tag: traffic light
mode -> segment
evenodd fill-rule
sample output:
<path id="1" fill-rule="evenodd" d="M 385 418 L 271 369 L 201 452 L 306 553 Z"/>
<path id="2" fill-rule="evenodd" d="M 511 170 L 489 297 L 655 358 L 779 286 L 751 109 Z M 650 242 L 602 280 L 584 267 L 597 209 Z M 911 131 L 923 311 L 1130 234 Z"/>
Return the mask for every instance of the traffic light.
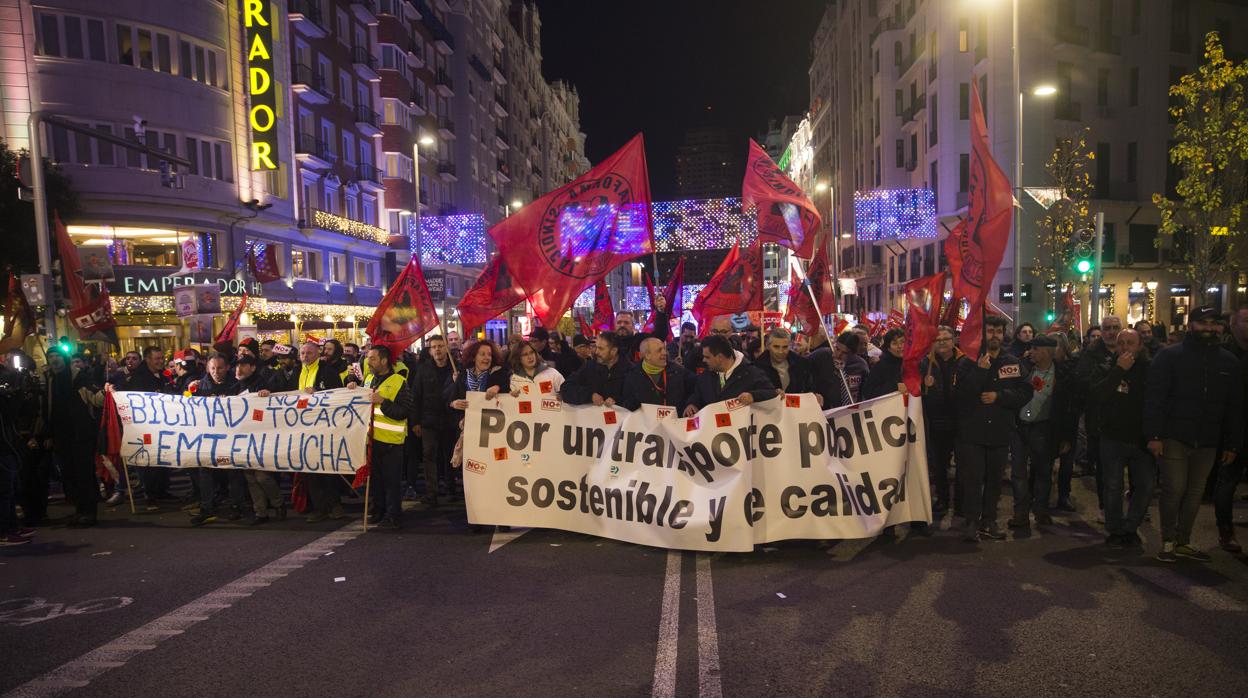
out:
<path id="1" fill-rule="evenodd" d="M 1051 324 L 1056 320 L 1056 313 L 1052 311 L 1048 311 L 1045 315 L 1045 322 Z"/>
<path id="2" fill-rule="evenodd" d="M 1094 252 L 1093 247 L 1095 240 L 1095 232 L 1089 228 L 1083 228 L 1075 232 L 1073 255 L 1075 271 L 1080 274 L 1087 274 L 1092 272 L 1094 265 L 1093 256 Z"/>
<path id="3" fill-rule="evenodd" d="M 66 357 L 72 355 L 72 347 L 67 337 L 61 337 L 58 343 L 58 348 Z"/>

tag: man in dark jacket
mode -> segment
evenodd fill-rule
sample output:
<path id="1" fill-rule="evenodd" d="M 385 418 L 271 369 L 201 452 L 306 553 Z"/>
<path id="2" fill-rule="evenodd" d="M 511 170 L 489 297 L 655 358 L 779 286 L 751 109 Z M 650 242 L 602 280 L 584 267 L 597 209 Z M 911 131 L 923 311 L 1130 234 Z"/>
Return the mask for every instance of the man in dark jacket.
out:
<path id="1" fill-rule="evenodd" d="M 696 377 L 695 392 L 690 404 L 686 407 L 685 416 L 691 416 L 706 405 L 729 399 L 737 399 L 746 405 L 780 396 L 784 392 L 775 388 L 764 373 L 745 359 L 742 353 L 734 350 L 728 339 L 720 335 L 712 335 L 705 338 L 702 343 L 703 359 L 708 369 Z"/>
<path id="2" fill-rule="evenodd" d="M 816 389 L 813 371 L 809 361 L 791 349 L 792 337 L 787 329 L 778 326 L 771 329 L 766 336 L 766 350 L 753 364 L 766 374 L 773 386 L 788 394 L 815 393 L 818 404 L 823 405 L 822 397 Z"/>
<path id="3" fill-rule="evenodd" d="M 1038 525 L 1052 525 L 1052 520 L 1048 510 L 1053 478 L 1053 463 L 1057 456 L 1070 448 L 1070 443 L 1064 440 L 1072 430 L 1072 412 L 1070 407 L 1071 379 L 1063 367 L 1055 362 L 1056 340 L 1046 335 L 1039 335 L 1031 341 L 1027 363 L 1031 365 L 1027 379 L 1032 389 L 1032 396 L 1019 412 L 1019 430 L 1017 442 L 1021 447 L 1011 465 L 1011 479 L 1014 497 L 1014 514 L 1008 523 L 1010 528 L 1026 529 L 1030 527 L 1029 508 Z"/>
<path id="4" fill-rule="evenodd" d="M 867 343 L 860 334 L 854 331 L 847 331 L 841 333 L 837 338 L 833 348 L 837 362 L 846 378 L 848 388 L 854 403 L 861 401 L 861 390 L 870 372 L 870 366 L 863 354 L 863 346 Z"/>
<path id="5" fill-rule="evenodd" d="M 883 352 L 878 362 L 871 368 L 866 380 L 861 386 L 861 400 L 868 400 L 895 392 L 906 392 L 902 379 L 904 353 L 905 349 L 905 332 L 899 328 L 886 332 L 882 342 Z"/>
<path id="6" fill-rule="evenodd" d="M 1154 456 L 1146 450 L 1143 423 L 1144 406 L 1149 360 L 1143 349 L 1141 336 L 1134 330 L 1122 330 L 1117 337 L 1117 348 L 1111 367 L 1091 385 L 1091 389 L 1101 407 L 1099 429 L 1103 474 L 1107 538 L 1106 543 L 1112 547 L 1139 547 L 1143 542 L 1137 533 L 1151 502 L 1157 471 Z M 1129 474 L 1131 486 L 1131 501 L 1125 517 L 1123 510 L 1124 484 L 1124 467 Z"/>
<path id="7" fill-rule="evenodd" d="M 174 389 L 173 385 L 165 376 L 165 355 L 161 348 L 153 345 L 145 348 L 143 352 L 143 361 L 125 377 L 124 382 L 112 385 L 114 390 L 121 391 L 133 391 L 163 393 L 172 393 Z M 178 501 L 169 494 L 169 470 L 157 467 L 144 467 L 139 469 L 138 478 L 143 490 L 147 505 L 155 505 L 160 501 Z"/>
<path id="8" fill-rule="evenodd" d="M 1161 486 L 1160 507 L 1163 545 L 1157 559 L 1172 563 L 1179 557 L 1208 562 L 1210 556 L 1190 545 L 1191 531 L 1205 484 L 1220 448 L 1223 463 L 1233 462 L 1241 447 L 1243 431 L 1243 380 L 1239 363 L 1235 356 L 1220 346 L 1220 327 L 1215 306 L 1201 306 L 1189 313 L 1189 331 L 1183 342 L 1163 349 L 1152 361 L 1148 375 L 1144 414 L 1144 427 L 1149 449 L 1160 461 Z"/>
<path id="9" fill-rule="evenodd" d="M 816 392 L 822 399 L 820 404 L 826 410 L 851 404 L 854 400 L 848 384 L 848 380 L 837 361 L 836 352 L 828 342 L 826 330 L 821 326 L 811 338 L 809 354 L 806 358 L 811 367 L 812 379 Z"/>
<path id="10" fill-rule="evenodd" d="M 596 337 L 595 357 L 563 383 L 560 392 L 563 401 L 573 405 L 588 404 L 612 406 L 623 401 L 624 378 L 635 365 L 623 357 L 623 348 L 628 344 L 615 332 L 603 332 Z"/>
<path id="11" fill-rule="evenodd" d="M 230 507 L 226 517 L 230 522 L 242 517 L 242 507 L 246 500 L 246 482 L 244 471 L 236 469 L 219 469 L 211 467 L 199 467 L 193 477 L 197 477 L 199 484 L 200 510 L 189 519 L 192 526 L 200 526 L 216 521 L 215 500 L 221 478 L 225 480 L 229 496 Z M 217 354 L 209 358 L 204 376 L 195 384 L 194 395 L 198 397 L 218 397 L 238 395 L 242 388 L 230 375 L 230 367 L 224 355 Z"/>
<path id="12" fill-rule="evenodd" d="M 429 509 L 437 506 L 437 485 L 440 473 L 445 475 L 450 488 L 449 462 L 456 438 L 455 423 L 443 395 L 455 372 L 455 367 L 447 344 L 439 334 L 425 340 L 428 356 L 418 363 L 410 381 L 414 406 L 410 418 L 412 436 L 419 437 L 420 451 L 418 458 L 414 448 L 407 448 L 409 466 L 407 478 L 410 487 L 415 480 L 416 471 L 413 466 L 417 462 L 422 463 L 426 489 L 419 507 Z M 416 439 L 408 439 L 408 444 L 412 444 Z"/>
<path id="13" fill-rule="evenodd" d="M 949 484 L 948 471 L 953 459 L 955 439 L 957 432 L 957 415 L 954 397 L 955 377 L 958 363 L 963 356 L 955 346 L 955 334 L 951 327 L 939 326 L 932 351 L 919 366 L 923 379 L 921 388 L 926 428 L 926 433 L 929 457 L 929 471 L 935 493 L 933 508 L 934 513 L 942 513 L 949 507 Z M 961 497 L 957 495 L 956 500 L 960 503 Z"/>
<path id="14" fill-rule="evenodd" d="M 636 317 L 632 311 L 622 311 L 616 314 L 615 319 L 616 328 L 615 333 L 620 337 L 620 356 L 632 363 L 640 361 L 640 345 L 643 340 L 649 337 L 655 337 L 665 342 L 670 332 L 670 314 L 667 310 L 665 298 L 660 294 L 655 297 L 655 318 L 652 332 L 636 332 Z"/>
<path id="15" fill-rule="evenodd" d="M 99 434 L 99 408 L 103 403 L 103 396 L 98 385 L 92 383 L 89 371 L 71 368 L 69 358 L 55 349 L 47 354 L 49 372 L 46 428 L 42 430 L 48 435 L 60 465 L 66 497 L 74 504 L 76 512 L 69 526 L 92 526 L 96 525 L 99 493 L 94 460 L 96 442 Z"/>
<path id="16" fill-rule="evenodd" d="M 1235 536 L 1233 524 L 1233 509 L 1234 493 L 1241 480 L 1248 457 L 1248 449 L 1241 448 L 1236 459 L 1219 467 L 1214 496 L 1215 515 L 1218 528 L 1220 545 L 1224 550 L 1234 553 L 1242 552 L 1242 548 Z M 1248 411 L 1248 307 L 1241 307 L 1232 315 L 1230 325 L 1230 334 L 1224 346 L 1239 362 L 1243 380 L 1244 409 Z"/>
<path id="17" fill-rule="evenodd" d="M 1006 320 L 998 316 L 988 316 L 984 322 L 984 343 L 978 360 L 963 356 L 958 366 L 955 393 L 959 425 L 958 443 L 956 447 L 959 483 L 963 490 L 962 509 L 966 519 L 964 540 L 975 542 L 983 535 L 997 541 L 1006 538 L 996 522 L 997 506 L 1011 437 L 1018 412 L 1031 398 L 1032 389 L 1024 379 L 1018 359 L 1003 351 Z"/>
<path id="18" fill-rule="evenodd" d="M 661 340 L 651 337 L 642 341 L 641 346 L 642 361 L 625 376 L 621 405 L 630 410 L 637 410 L 641 404 L 649 404 L 675 407 L 677 416 L 683 413 L 694 391 L 694 376 L 680 365 L 668 360 L 667 349 Z"/>
<path id="19" fill-rule="evenodd" d="M 1104 508 L 1103 486 L 1100 462 L 1099 435 L 1096 427 L 1100 421 L 1098 410 L 1099 406 L 1089 390 L 1092 381 L 1109 370 L 1116 347 L 1117 337 L 1122 328 L 1122 322 L 1117 316 L 1110 315 L 1103 317 L 1099 330 L 1099 338 L 1093 339 L 1091 344 L 1083 351 L 1076 366 L 1075 380 L 1077 393 L 1087 396 L 1083 402 L 1085 429 L 1087 436 L 1087 466 L 1094 471 L 1100 508 Z"/>

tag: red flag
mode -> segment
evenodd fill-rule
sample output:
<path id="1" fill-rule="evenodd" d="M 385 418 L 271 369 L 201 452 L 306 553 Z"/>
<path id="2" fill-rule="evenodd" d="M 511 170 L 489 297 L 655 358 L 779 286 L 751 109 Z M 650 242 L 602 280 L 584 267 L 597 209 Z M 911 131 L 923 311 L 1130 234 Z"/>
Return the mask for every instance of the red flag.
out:
<path id="1" fill-rule="evenodd" d="M 248 295 L 245 291 L 238 306 L 231 314 L 221 330 L 214 339 L 213 345 L 222 344 L 232 344 L 236 337 L 241 315 L 247 305 Z"/>
<path id="2" fill-rule="evenodd" d="M 788 178 L 754 140 L 750 138 L 749 153 L 743 185 L 742 202 L 743 209 L 756 208 L 758 239 L 764 242 L 774 242 L 791 249 L 801 258 L 810 259 L 814 253 L 817 234 L 821 224 L 821 218 L 816 207 L 801 189 Z"/>
<path id="3" fill-rule="evenodd" d="M 914 280 L 905 285 L 904 290 L 908 308 L 905 327 L 906 333 L 906 346 L 903 358 L 903 381 L 911 395 L 919 395 L 921 390 L 919 363 L 931 350 L 941 315 L 941 307 L 946 276 L 946 272 L 942 271 L 938 274 Z"/>
<path id="4" fill-rule="evenodd" d="M 763 311 L 763 269 L 761 244 L 757 241 L 742 254 L 738 244 L 734 245 L 708 283 L 699 293 L 693 304 L 692 312 L 699 326 L 699 336 L 704 336 L 709 332 L 710 322 L 717 316 L 754 310 Z"/>
<path id="5" fill-rule="evenodd" d="M 371 465 L 367 463 L 356 470 L 351 486 L 351 489 L 358 489 L 365 486 L 371 475 Z M 371 449 L 371 442 L 370 444 L 370 451 Z"/>
<path id="6" fill-rule="evenodd" d="M 578 179 L 543 196 L 488 230 L 516 282 L 530 297 L 543 290 L 548 307 L 541 317 L 544 326 L 553 328 L 583 290 L 591 286 L 620 264 L 633 258 L 653 251 L 650 190 L 642 136 L 638 134 L 629 143 Z"/>
<path id="7" fill-rule="evenodd" d="M 513 281 L 507 267 L 503 262 L 501 256 L 496 256 L 477 278 L 471 288 L 464 294 L 458 306 L 460 321 L 466 330 L 471 331 L 484 325 L 486 321 L 494 318 L 525 300 L 525 294 Z"/>
<path id="8" fill-rule="evenodd" d="M 985 120 L 976 81 L 972 80 L 971 158 L 967 217 L 951 233 L 944 246 L 953 277 L 953 298 L 965 298 L 970 304 L 960 349 L 970 358 L 977 359 L 982 338 L 982 321 L 989 288 L 999 267 L 1009 240 L 1013 210 L 1013 198 L 1010 182 L 992 157 Z"/>
<path id="9" fill-rule="evenodd" d="M 595 300 L 593 318 L 591 325 L 595 332 L 609 331 L 614 330 L 615 317 L 611 298 L 605 281 L 600 280 L 597 284 L 595 290 Z"/>
<path id="10" fill-rule="evenodd" d="M 75 308 L 83 308 L 91 301 L 82 278 L 80 259 L 76 248 L 69 237 L 67 230 L 61 220 L 57 211 L 53 211 L 54 222 L 58 251 L 61 262 L 61 268 L 66 290 L 70 296 L 71 306 Z"/>
<path id="11" fill-rule="evenodd" d="M 798 275 L 796 265 L 790 268 L 790 285 L 785 313 L 783 317 L 783 323 L 791 326 L 799 314 L 803 315 L 801 322 L 804 330 L 810 327 L 806 324 L 805 313 L 810 305 L 810 301 L 803 298 L 807 295 L 805 285 Z M 801 314 L 798 308 L 801 304 Z"/>
<path id="12" fill-rule="evenodd" d="M 849 322 L 843 317 L 838 315 L 834 318 L 832 330 L 834 337 L 830 339 L 833 339 L 849 328 Z"/>
<path id="13" fill-rule="evenodd" d="M 654 309 L 656 308 L 656 293 L 654 283 L 648 272 L 643 272 L 643 280 L 646 286 L 651 310 L 650 314 L 642 328 L 646 332 L 653 332 Z"/>
<path id="14" fill-rule="evenodd" d="M 385 295 L 367 326 L 366 331 L 373 343 L 388 346 L 394 360 L 414 342 L 438 327 L 438 317 L 417 258 L 414 256 Z"/>
<path id="15" fill-rule="evenodd" d="M 276 254 L 276 247 L 272 244 L 260 242 L 254 242 L 248 253 L 247 260 L 249 268 L 256 280 L 262 284 L 280 280 L 282 276 Z"/>
<path id="16" fill-rule="evenodd" d="M 662 293 L 669 316 L 679 319 L 683 310 L 683 277 L 686 258 L 682 256 L 679 260 Z M 652 328 L 657 311 L 653 309 L 653 292 L 652 295 L 652 311 L 647 326 Z M 669 325 L 667 339 L 671 339 L 671 330 Z"/>
<path id="17" fill-rule="evenodd" d="M 893 309 L 884 321 L 884 326 L 886 330 L 897 329 L 902 329 L 905 325 L 905 314 L 900 310 Z"/>
<path id="18" fill-rule="evenodd" d="M 35 322 L 35 317 L 23 292 L 18 278 L 10 272 L 8 283 L 8 297 L 4 313 L 5 328 L 3 336 L 0 340 L 0 351 L 7 351 L 21 346 L 26 337 L 34 332 Z"/>
<path id="19" fill-rule="evenodd" d="M 582 335 L 587 338 L 591 339 L 595 337 L 596 333 L 590 325 L 586 321 L 583 314 L 580 312 L 575 312 L 574 314 L 578 323 Z"/>
<path id="20" fill-rule="evenodd" d="M 1067 332 L 1076 325 L 1076 317 L 1077 315 L 1073 298 L 1071 291 L 1067 290 L 1062 293 L 1060 300 L 1060 304 L 1059 311 L 1055 320 L 1045 332 L 1057 332 L 1055 331 Z"/>
<path id="21" fill-rule="evenodd" d="M 811 261 L 804 278 L 797 285 L 791 284 L 789 299 L 789 310 L 784 320 L 788 324 L 793 316 L 802 321 L 804 331 L 810 333 L 819 327 L 821 318 L 825 313 L 825 309 L 833 305 L 835 301 L 835 292 L 829 268 L 826 247 L 821 247 Z M 796 267 L 793 271 L 794 277 L 799 277 Z"/>
<path id="22" fill-rule="evenodd" d="M 79 256 L 58 213 L 53 211 L 54 223 L 65 288 L 69 294 L 71 307 L 67 313 L 67 318 L 83 338 L 100 332 L 108 334 L 116 325 L 112 312 L 111 303 L 107 289 L 101 284 L 97 290 L 88 287 L 83 281 Z"/>

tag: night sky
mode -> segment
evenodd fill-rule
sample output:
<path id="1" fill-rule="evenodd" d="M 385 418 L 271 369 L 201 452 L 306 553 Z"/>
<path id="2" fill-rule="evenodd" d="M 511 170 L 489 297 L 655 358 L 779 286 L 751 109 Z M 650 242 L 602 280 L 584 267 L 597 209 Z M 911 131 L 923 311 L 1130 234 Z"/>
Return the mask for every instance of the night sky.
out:
<path id="1" fill-rule="evenodd" d="M 769 118 L 802 113 L 808 108 L 809 44 L 827 0 L 535 0 L 541 14 L 545 78 L 566 81 L 576 86 L 581 98 L 581 128 L 587 135 L 587 155 L 594 164 L 624 144 L 637 131 L 644 132 L 653 198 L 660 200 L 674 197 L 675 154 L 686 128 L 704 125 L 720 125 L 739 135 L 743 161 L 748 138 L 765 132 Z"/>

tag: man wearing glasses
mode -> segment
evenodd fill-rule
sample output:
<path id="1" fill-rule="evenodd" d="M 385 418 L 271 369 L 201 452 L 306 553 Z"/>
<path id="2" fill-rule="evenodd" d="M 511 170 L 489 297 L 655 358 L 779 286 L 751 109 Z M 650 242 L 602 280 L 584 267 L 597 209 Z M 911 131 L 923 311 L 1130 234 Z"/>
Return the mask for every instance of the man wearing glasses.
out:
<path id="1" fill-rule="evenodd" d="M 963 354 L 955 345 L 954 330 L 947 326 L 939 326 L 931 353 L 921 363 L 922 391 L 931 479 L 935 493 L 933 505 L 933 514 L 941 515 L 949 508 L 949 470 L 952 460 L 957 429 L 957 416 L 954 390 L 957 365 Z M 960 501 L 960 497 L 955 497 L 955 501 Z"/>

